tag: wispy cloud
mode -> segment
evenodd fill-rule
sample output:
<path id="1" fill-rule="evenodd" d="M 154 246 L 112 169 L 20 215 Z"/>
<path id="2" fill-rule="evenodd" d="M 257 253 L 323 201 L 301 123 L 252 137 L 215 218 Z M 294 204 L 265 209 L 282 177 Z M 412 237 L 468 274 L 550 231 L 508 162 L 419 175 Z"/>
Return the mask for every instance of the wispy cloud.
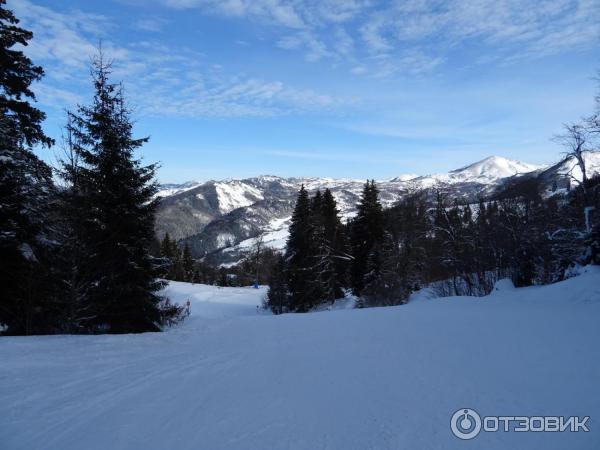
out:
<path id="1" fill-rule="evenodd" d="M 287 2 L 275 0 L 164 0 L 165 4 L 171 7 L 183 9 L 196 8 L 201 8 L 209 13 L 233 17 L 252 18 L 291 28 L 303 28 L 305 24 L 293 5 Z"/>
<path id="2" fill-rule="evenodd" d="M 274 25 L 280 29 L 281 36 L 275 42 L 279 48 L 303 53 L 306 61 L 313 62 L 328 58 L 347 61 L 350 72 L 380 77 L 388 77 L 405 71 L 406 67 L 411 67 L 411 73 L 430 72 L 449 58 L 439 57 L 443 52 L 466 45 L 477 45 L 481 54 L 473 60 L 480 63 L 489 62 L 489 54 L 493 52 L 495 61 L 510 63 L 523 58 L 537 58 L 566 51 L 578 50 L 596 44 L 600 36 L 600 8 L 597 0 L 541 0 L 533 3 L 529 0 L 447 0 L 405 0 L 401 2 L 388 2 L 369 0 L 162 0 L 166 5 L 177 8 L 197 8 L 205 13 L 245 19 Z M 399 58 L 405 61 L 393 62 Z"/>
<path id="3" fill-rule="evenodd" d="M 136 20 L 133 24 L 135 28 L 143 31 L 154 32 L 158 32 L 162 31 L 167 24 L 168 23 L 165 19 L 153 17 L 146 17 Z"/>
<path id="4" fill-rule="evenodd" d="M 220 64 L 210 63 L 202 53 L 183 48 L 171 48 L 157 41 L 146 40 L 131 43 L 126 47 L 116 45 L 109 40 L 103 40 L 103 49 L 110 58 L 114 59 L 113 74 L 115 80 L 124 80 L 126 89 L 139 114 L 145 115 L 194 117 L 269 116 L 275 115 L 298 114 L 311 111 L 331 111 L 347 102 L 343 99 L 304 88 L 292 86 L 277 80 L 268 80 L 229 72 Z M 28 0 L 15 0 L 17 12 L 34 32 L 36 37 L 26 51 L 36 62 L 44 64 L 48 77 L 37 88 L 40 101 L 52 107 L 71 107 L 82 99 L 78 91 L 82 88 L 91 56 L 95 53 L 98 40 L 105 34 L 100 30 L 110 30 L 113 26 L 109 18 L 77 11 L 57 12 L 49 8 L 36 5 Z M 313 46 L 314 58 L 320 57 L 318 44 L 306 40 L 304 44 Z M 157 30 L 153 21 L 135 23 L 152 30 Z M 65 88 L 65 81 L 74 83 Z M 233 8 L 233 3 L 222 7 Z"/>

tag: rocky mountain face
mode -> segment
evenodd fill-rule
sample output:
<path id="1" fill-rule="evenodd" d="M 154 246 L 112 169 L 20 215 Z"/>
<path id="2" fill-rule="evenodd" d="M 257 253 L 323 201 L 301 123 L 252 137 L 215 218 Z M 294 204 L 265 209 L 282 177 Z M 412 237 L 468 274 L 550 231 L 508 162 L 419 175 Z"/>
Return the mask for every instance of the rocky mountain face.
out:
<path id="1" fill-rule="evenodd" d="M 303 184 L 309 192 L 329 188 L 335 196 L 342 217 L 346 219 L 354 215 L 365 180 L 322 178 L 284 178 L 273 176 L 262 176 L 249 179 L 200 182 L 191 182 L 180 185 L 164 185 L 157 195 L 161 198 L 156 224 L 156 232 L 160 239 L 167 231 L 175 239 L 187 242 L 194 256 L 213 264 L 235 264 L 252 247 L 257 238 L 261 237 L 265 245 L 275 248 L 284 248 L 287 235 L 287 229 L 299 187 Z M 492 156 L 468 166 L 445 173 L 422 176 L 404 175 L 388 180 L 377 181 L 381 201 L 385 208 L 391 206 L 406 194 L 427 189 L 432 193 L 440 191 L 462 202 L 475 202 L 481 196 L 489 196 L 507 184 L 523 179 L 532 179 L 551 195 L 558 190 L 566 190 L 575 178 L 582 176 L 572 160 L 562 162 L 548 168 L 544 168 L 496 156 Z M 600 171 L 600 154 L 588 154 L 588 176 Z"/>

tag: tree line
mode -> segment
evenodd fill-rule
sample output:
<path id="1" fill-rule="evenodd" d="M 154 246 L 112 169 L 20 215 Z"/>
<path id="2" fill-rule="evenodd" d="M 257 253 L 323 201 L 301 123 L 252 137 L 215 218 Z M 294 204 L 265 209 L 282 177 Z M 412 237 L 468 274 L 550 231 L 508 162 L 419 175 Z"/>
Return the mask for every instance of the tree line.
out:
<path id="1" fill-rule="evenodd" d="M 538 185 L 525 184 L 497 194 L 492 198 L 480 200 L 474 204 L 461 204 L 440 192 L 421 191 L 406 196 L 390 209 L 383 209 L 379 203 L 377 187 L 372 180 L 365 184 L 355 217 L 342 226 L 332 195 L 330 202 L 330 227 L 323 227 L 323 214 L 318 208 L 320 196 L 319 190 L 312 199 L 303 187 L 299 192 L 285 252 L 280 256 L 270 278 L 267 306 L 275 312 L 304 312 L 324 302 L 332 303 L 346 292 L 358 296 L 358 307 L 397 305 L 407 302 L 410 294 L 427 286 L 434 287 L 442 295 L 485 295 L 491 291 L 496 280 L 509 277 L 517 287 L 556 282 L 568 275 L 568 269 L 577 264 L 600 264 L 600 214 L 593 214 L 587 223 L 584 211 L 590 207 L 600 211 L 600 176 L 594 176 L 564 196 L 543 196 Z"/>
<path id="2" fill-rule="evenodd" d="M 43 69 L 35 64 L 18 48 L 27 46 L 33 34 L 18 26 L 19 20 L 5 6 L 5 0 L 0 0 L 0 174 L 0 332 L 7 334 L 76 333 L 117 333 L 155 331 L 183 317 L 181 309 L 158 294 L 164 284 L 157 278 L 158 266 L 150 251 L 154 236 L 154 218 L 157 202 L 153 197 L 158 188 L 154 179 L 156 164 L 143 165 L 135 154 L 149 139 L 133 137 L 131 120 L 122 85 L 110 82 L 111 65 L 99 51 L 91 68 L 94 95 L 90 105 L 81 105 L 68 113 L 63 146 L 64 153 L 55 172 L 34 154 L 33 147 L 51 147 L 56 143 L 44 133 L 42 126 L 45 114 L 34 106 L 35 96 L 29 86 L 44 75 Z"/>
<path id="3" fill-rule="evenodd" d="M 279 258 L 270 281 L 266 306 L 276 313 L 289 312 L 304 312 L 324 302 L 333 302 L 347 292 L 358 296 L 358 307 L 405 304 L 412 293 L 427 286 L 438 290 L 441 295 L 484 295 L 492 291 L 495 281 L 509 277 L 516 286 L 553 283 L 569 276 L 569 269 L 579 264 L 600 264 L 600 175 L 588 177 L 584 154 L 596 151 L 594 136 L 600 136 L 600 99 L 596 114 L 586 119 L 586 144 L 581 146 L 581 135 L 566 134 L 560 138 L 568 146 L 564 161 L 573 163 L 583 176 L 575 178 L 575 186 L 564 193 L 548 192 L 543 180 L 535 177 L 522 177 L 508 183 L 497 192 L 472 204 L 461 204 L 441 191 L 420 191 L 407 195 L 391 208 L 383 209 L 378 199 L 378 190 L 374 181 L 368 181 L 364 186 L 355 217 L 345 224 L 341 223 L 335 200 L 328 190 L 322 196 L 319 190 L 311 198 L 303 186 L 299 191 L 285 251 Z"/>

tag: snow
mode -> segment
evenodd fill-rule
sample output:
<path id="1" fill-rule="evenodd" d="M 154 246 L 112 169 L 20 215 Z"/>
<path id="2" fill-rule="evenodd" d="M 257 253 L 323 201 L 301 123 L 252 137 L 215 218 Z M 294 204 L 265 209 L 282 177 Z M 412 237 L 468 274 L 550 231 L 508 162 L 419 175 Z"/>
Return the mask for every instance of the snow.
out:
<path id="1" fill-rule="evenodd" d="M 264 247 L 266 247 L 277 250 L 284 250 L 289 234 L 289 230 L 288 229 L 291 216 L 286 216 L 288 217 L 272 219 L 269 223 L 265 230 L 260 236 L 246 239 L 233 246 L 224 249 L 225 252 L 233 252 L 248 251 L 254 247 L 258 239 L 262 238 Z M 221 267 L 230 267 L 238 263 L 239 261 L 232 263 L 227 263 L 221 264 Z"/>
<path id="2" fill-rule="evenodd" d="M 218 197 L 219 209 L 222 214 L 226 214 L 237 208 L 253 205 L 255 202 L 264 198 L 262 192 L 258 189 L 248 184 L 238 180 L 231 180 L 227 182 L 219 182 L 215 183 L 215 187 Z"/>
<path id="3" fill-rule="evenodd" d="M 420 176 L 417 174 L 402 174 L 389 180 L 389 182 L 400 182 L 409 181 L 413 179 L 417 178 Z"/>
<path id="4" fill-rule="evenodd" d="M 433 186 L 439 183 L 453 184 L 458 183 L 469 183 L 492 184 L 503 178 L 531 172 L 542 168 L 539 166 L 525 163 L 498 156 L 491 156 L 482 160 L 462 168 L 445 173 L 437 174 L 414 178 L 409 180 L 410 183 L 419 185 L 419 187 L 424 188 Z"/>
<path id="5" fill-rule="evenodd" d="M 505 279 L 501 279 L 496 282 L 490 295 L 495 295 L 499 293 L 504 293 L 515 289 L 515 287 L 511 279 L 503 278 Z"/>
<path id="6" fill-rule="evenodd" d="M 232 242 L 236 242 L 235 241 L 236 236 L 231 233 L 219 233 L 216 238 L 216 242 L 217 248 L 225 248 L 230 246 Z"/>
<path id="7" fill-rule="evenodd" d="M 142 449 L 358 449 L 568 449 L 572 450 L 600 448 L 600 385 L 600 267 L 590 267 L 578 276 L 550 286 L 498 290 L 492 296 L 480 298 L 457 297 L 436 299 L 419 292 L 407 306 L 356 310 L 348 309 L 276 316 L 256 311 L 266 289 L 225 288 L 171 282 L 165 293 L 176 301 L 192 300 L 192 316 L 182 325 L 166 332 L 137 335 L 0 337 L 0 448 L 9 450 Z M 482 433 L 471 442 L 460 441 L 450 433 L 450 417 L 458 408 L 472 407 L 482 415 L 568 415 L 591 416 L 589 433 Z"/>
<path id="8" fill-rule="evenodd" d="M 203 183 L 200 181 L 191 181 L 181 184 L 169 184 L 161 185 L 161 189 L 154 195 L 154 198 L 159 198 L 166 197 L 179 194 L 186 191 L 193 189 L 201 185 Z"/>
<path id="9" fill-rule="evenodd" d="M 572 178 L 578 182 L 581 182 L 583 178 L 581 170 L 575 158 L 569 158 L 568 160 L 564 161 L 558 169 L 558 173 Z M 600 152 L 585 152 L 583 156 L 586 168 L 586 174 L 588 178 L 590 178 L 600 173 Z"/>

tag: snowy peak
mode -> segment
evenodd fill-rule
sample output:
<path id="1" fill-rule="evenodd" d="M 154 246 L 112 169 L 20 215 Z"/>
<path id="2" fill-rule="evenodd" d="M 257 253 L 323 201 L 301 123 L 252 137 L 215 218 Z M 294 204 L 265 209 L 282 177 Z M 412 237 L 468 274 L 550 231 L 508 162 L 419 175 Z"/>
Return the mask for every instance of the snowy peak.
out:
<path id="1" fill-rule="evenodd" d="M 389 182 L 404 182 L 419 178 L 419 175 L 415 174 L 402 174 L 400 175 L 395 177 L 389 180 Z"/>
<path id="2" fill-rule="evenodd" d="M 480 161 L 459 169 L 449 172 L 450 176 L 472 180 L 473 179 L 486 179 L 492 181 L 520 174 L 528 173 L 536 170 L 541 167 L 513 160 L 498 156 L 490 156 Z"/>
<path id="3" fill-rule="evenodd" d="M 486 185 L 493 184 L 504 178 L 527 173 L 540 169 L 540 166 L 525 163 L 498 156 L 491 156 L 482 160 L 464 167 L 445 173 L 435 174 L 416 178 L 409 181 L 409 183 L 414 184 L 421 188 L 430 187 L 440 183 L 447 184 L 470 183 L 474 183 Z"/>

